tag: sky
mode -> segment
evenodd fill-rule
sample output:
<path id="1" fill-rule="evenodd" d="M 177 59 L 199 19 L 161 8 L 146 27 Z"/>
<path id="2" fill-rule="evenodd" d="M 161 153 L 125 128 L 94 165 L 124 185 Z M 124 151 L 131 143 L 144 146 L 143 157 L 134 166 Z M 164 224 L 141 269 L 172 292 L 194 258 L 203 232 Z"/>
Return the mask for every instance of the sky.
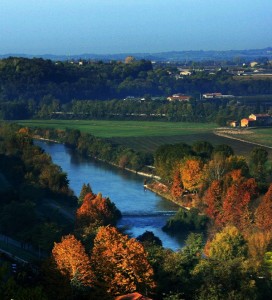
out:
<path id="1" fill-rule="evenodd" d="M 71 55 L 87 53 L 104 54 L 129 53 L 145 53 L 190 50 L 223 50 L 258 49 L 272 46 L 272 0 L 0 0 L 0 54 L 6 54 L 10 53 Z"/>

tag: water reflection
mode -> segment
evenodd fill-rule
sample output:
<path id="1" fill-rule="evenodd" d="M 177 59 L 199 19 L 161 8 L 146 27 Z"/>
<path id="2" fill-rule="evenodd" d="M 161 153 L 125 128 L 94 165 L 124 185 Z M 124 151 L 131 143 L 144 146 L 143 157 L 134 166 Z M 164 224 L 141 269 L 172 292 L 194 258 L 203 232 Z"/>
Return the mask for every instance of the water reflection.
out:
<path id="1" fill-rule="evenodd" d="M 165 223 L 168 217 L 179 208 L 178 206 L 171 202 L 164 199 L 148 190 L 144 190 L 143 185 L 144 178 L 136 174 L 123 170 L 114 167 L 102 162 L 89 159 L 78 155 L 68 148 L 61 144 L 49 143 L 41 141 L 34 142 L 41 147 L 52 156 L 53 162 L 61 166 L 63 170 L 67 173 L 70 184 L 76 195 L 79 195 L 83 183 L 89 183 L 95 193 L 101 192 L 105 196 L 109 197 L 121 211 L 125 215 L 117 225 L 128 228 L 128 233 L 135 237 L 143 233 L 147 230 L 151 231 L 162 240 L 163 246 L 171 249 L 176 250 L 183 246 L 184 236 L 174 237 L 162 231 L 161 228 Z"/>

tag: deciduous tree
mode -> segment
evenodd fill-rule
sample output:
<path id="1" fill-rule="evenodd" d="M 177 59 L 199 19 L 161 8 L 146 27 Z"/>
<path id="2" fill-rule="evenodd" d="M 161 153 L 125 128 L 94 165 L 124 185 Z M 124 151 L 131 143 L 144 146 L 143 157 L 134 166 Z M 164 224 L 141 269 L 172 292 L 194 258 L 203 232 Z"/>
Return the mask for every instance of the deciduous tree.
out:
<path id="1" fill-rule="evenodd" d="M 185 158 L 181 164 L 180 172 L 181 174 L 182 181 L 184 188 L 190 191 L 197 191 L 201 186 L 203 182 L 203 174 L 202 172 L 203 168 L 203 164 L 201 160 L 197 158 Z"/>
<path id="2" fill-rule="evenodd" d="M 95 281 L 95 277 L 90 265 L 90 260 L 88 256 L 85 252 L 84 246 L 72 235 L 67 236 L 63 237 L 61 243 L 55 243 L 54 247 L 52 251 L 53 257 L 58 269 L 62 274 L 66 276 L 72 281 L 75 277 L 83 286 L 92 286 Z"/>
<path id="3" fill-rule="evenodd" d="M 223 191 L 222 184 L 223 183 L 218 180 L 214 180 L 209 187 L 205 194 L 204 198 L 204 202 L 206 206 L 205 213 L 212 219 L 213 219 L 216 224 L 220 224 L 220 215 L 222 212 L 222 205 Z"/>
<path id="4" fill-rule="evenodd" d="M 222 222 L 225 224 L 231 224 L 238 227 L 240 229 L 244 229 L 251 225 L 252 221 L 252 218 L 250 210 L 250 205 L 257 195 L 258 194 L 256 181 L 253 178 L 247 179 L 241 176 L 241 170 L 235 170 L 230 172 L 228 182 L 229 186 L 224 197 L 223 203 L 222 218 Z"/>
<path id="5" fill-rule="evenodd" d="M 154 289 L 155 285 L 153 278 L 153 270 L 148 262 L 146 253 L 142 245 L 134 239 L 130 239 L 129 237 L 118 232 L 116 228 L 112 227 L 101 227 L 98 232 L 94 242 L 94 246 L 91 257 L 92 266 L 97 277 L 100 282 L 106 285 L 108 293 L 112 295 L 123 294 L 136 291 L 146 294 Z"/>
<path id="6" fill-rule="evenodd" d="M 260 203 L 255 212 L 255 222 L 256 226 L 262 230 L 271 230 L 272 228 L 272 184 L 271 184 L 267 192 L 262 199 Z"/>
<path id="7" fill-rule="evenodd" d="M 210 242 L 209 247 L 209 257 L 218 260 L 223 260 L 221 261 L 229 260 L 237 258 L 246 258 L 248 249 L 246 242 L 242 235 L 236 227 L 232 226 L 227 226 L 220 232 L 215 235 L 214 239 Z"/>
<path id="8" fill-rule="evenodd" d="M 93 196 L 93 193 L 91 187 L 89 183 L 87 184 L 84 183 L 81 189 L 81 190 L 78 200 L 78 204 L 80 205 L 82 204 L 85 197 L 88 193 L 91 193 Z"/>
<path id="9" fill-rule="evenodd" d="M 183 190 L 181 186 L 182 182 L 181 183 L 181 178 L 179 170 L 175 170 L 177 171 L 174 173 L 173 184 L 172 182 L 171 192 L 172 196 L 176 198 L 180 197 L 182 194 Z"/>

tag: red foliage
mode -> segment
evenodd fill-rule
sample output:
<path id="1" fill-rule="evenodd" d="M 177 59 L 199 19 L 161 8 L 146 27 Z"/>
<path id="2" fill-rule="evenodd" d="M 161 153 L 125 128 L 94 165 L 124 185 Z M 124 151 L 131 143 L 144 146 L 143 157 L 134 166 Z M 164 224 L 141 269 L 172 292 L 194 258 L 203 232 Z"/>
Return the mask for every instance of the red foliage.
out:
<path id="1" fill-rule="evenodd" d="M 174 174 L 173 183 L 171 189 L 171 195 L 176 198 L 180 197 L 182 194 L 183 190 L 181 186 L 181 179 L 179 170 L 177 170 Z"/>
<path id="2" fill-rule="evenodd" d="M 255 212 L 255 223 L 257 227 L 263 230 L 272 230 L 272 184 L 271 184 L 267 192 L 262 199 L 260 203 Z"/>
<path id="3" fill-rule="evenodd" d="M 223 204 L 222 219 L 222 223 L 227 224 L 232 224 L 240 229 L 244 229 L 252 223 L 249 207 L 249 205 L 253 198 L 257 196 L 257 185 L 255 179 L 251 178 L 250 179 L 246 179 L 240 176 L 235 176 L 239 173 L 233 171 L 232 173 L 235 177 L 233 175 L 233 182 L 231 186 L 227 189 L 226 194 L 224 198 Z"/>
<path id="4" fill-rule="evenodd" d="M 214 223 L 220 223 L 219 220 L 219 216 L 222 210 L 222 198 L 223 190 L 221 182 L 218 180 L 214 180 L 211 184 L 207 191 L 204 197 L 204 201 L 206 205 L 207 206 L 205 211 L 208 216 L 216 222 Z"/>
<path id="5" fill-rule="evenodd" d="M 115 215 L 116 209 L 115 207 L 108 198 L 102 198 L 101 194 L 95 195 L 89 192 L 85 197 L 82 204 L 78 209 L 76 213 L 76 227 L 81 227 L 88 226 L 91 224 L 95 224 L 98 226 L 107 225 L 115 221 L 116 216 Z"/>

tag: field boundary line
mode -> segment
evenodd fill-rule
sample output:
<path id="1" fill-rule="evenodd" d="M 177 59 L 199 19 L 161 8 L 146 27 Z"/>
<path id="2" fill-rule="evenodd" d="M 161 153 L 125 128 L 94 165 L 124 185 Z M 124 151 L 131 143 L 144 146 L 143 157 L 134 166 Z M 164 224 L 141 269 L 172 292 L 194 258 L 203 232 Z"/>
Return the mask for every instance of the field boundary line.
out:
<path id="1" fill-rule="evenodd" d="M 235 140 L 246 143 L 259 146 L 262 147 L 269 148 L 267 149 L 272 149 L 272 147 L 270 146 L 265 145 L 258 143 L 245 140 L 241 139 L 242 138 L 237 138 L 230 135 L 221 133 L 216 131 L 213 132 L 213 133 L 218 136 L 224 137 L 226 138 Z"/>

